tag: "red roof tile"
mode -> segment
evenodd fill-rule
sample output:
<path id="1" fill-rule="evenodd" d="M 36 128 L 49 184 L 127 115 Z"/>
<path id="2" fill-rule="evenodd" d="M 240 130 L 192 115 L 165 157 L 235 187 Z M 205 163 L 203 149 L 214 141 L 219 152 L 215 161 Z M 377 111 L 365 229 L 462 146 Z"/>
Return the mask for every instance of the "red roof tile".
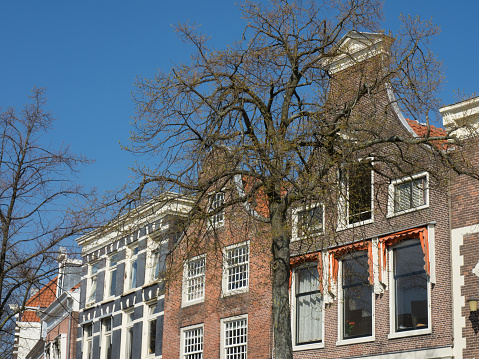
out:
<path id="1" fill-rule="evenodd" d="M 42 288 L 27 301 L 25 305 L 28 307 L 38 307 L 45 308 L 49 306 L 56 298 L 57 282 L 58 277 L 54 277 L 47 285 Z M 25 310 L 22 315 L 21 321 L 28 322 L 40 322 L 40 318 L 37 316 L 35 311 L 29 310 Z"/>
<path id="2" fill-rule="evenodd" d="M 415 133 L 420 137 L 425 137 L 428 133 L 428 129 L 427 125 L 419 123 L 417 121 L 406 118 L 406 120 Z M 441 128 L 436 127 L 430 124 L 429 129 L 429 137 L 435 137 L 446 136 L 447 134 L 445 130 Z M 433 142 L 437 142 L 438 146 L 443 148 L 444 150 L 447 146 L 447 141 L 445 140 L 438 140 L 440 141 L 435 141 Z"/>

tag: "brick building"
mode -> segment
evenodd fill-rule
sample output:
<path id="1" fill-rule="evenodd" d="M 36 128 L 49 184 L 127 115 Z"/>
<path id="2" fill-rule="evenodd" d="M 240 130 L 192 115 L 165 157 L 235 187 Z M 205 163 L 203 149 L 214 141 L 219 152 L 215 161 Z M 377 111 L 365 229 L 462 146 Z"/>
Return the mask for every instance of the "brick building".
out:
<path id="1" fill-rule="evenodd" d="M 292 249 L 290 295 L 294 358 L 375 358 L 379 359 L 460 358 L 479 357 L 477 313 L 470 313 L 466 301 L 479 296 L 479 232 L 477 213 L 478 184 L 468 176 L 458 176 L 441 170 L 440 152 L 456 150 L 439 140 L 436 152 L 425 146 L 385 146 L 337 169 L 337 193 L 323 200 L 298 204 L 291 212 Z M 83 250 L 84 262 L 77 358 L 144 358 L 155 357 L 188 359 L 205 358 L 273 358 L 270 233 L 267 226 L 255 220 L 254 212 L 262 209 L 241 203 L 217 212 L 228 196 L 236 196 L 247 188 L 247 181 L 237 177 L 209 194 L 204 206 L 212 212 L 203 223 L 192 223 L 174 247 L 168 239 L 162 240 L 161 233 L 170 226 L 170 219 L 188 212 L 189 202 L 178 199 L 178 207 L 168 209 L 159 202 L 140 209 L 141 214 L 118 229 L 93 233 L 78 240 Z M 330 90 L 331 106 L 340 106 L 358 83 L 358 73 L 367 81 L 378 74 L 385 61 L 389 39 L 382 35 L 350 32 L 337 45 L 343 54 L 324 63 L 332 75 Z M 444 130 L 406 119 L 401 112 L 390 88 L 385 84 L 374 95 L 376 101 L 358 104 L 361 114 L 353 118 L 366 124 L 383 137 L 398 135 L 411 139 L 445 134 Z M 442 108 L 445 128 L 468 121 L 479 123 L 479 98 Z M 479 167 L 479 151 L 471 132 L 459 132 L 465 146 L 476 150 L 470 160 L 471 168 Z M 166 289 L 153 269 L 165 261 L 160 253 L 171 252 Z M 404 163 L 392 163 L 399 151 Z"/>

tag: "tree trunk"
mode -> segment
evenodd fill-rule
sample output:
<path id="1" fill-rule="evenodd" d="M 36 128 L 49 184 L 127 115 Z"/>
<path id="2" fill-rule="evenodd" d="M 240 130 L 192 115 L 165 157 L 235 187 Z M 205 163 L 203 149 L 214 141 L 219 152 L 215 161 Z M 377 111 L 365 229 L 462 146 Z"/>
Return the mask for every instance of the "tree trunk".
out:
<path id="1" fill-rule="evenodd" d="M 286 219 L 286 212 L 283 204 L 271 205 L 272 245 L 273 262 L 272 269 L 272 304 L 274 332 L 274 359 L 292 359 L 292 347 L 291 324 L 289 292 L 290 260 L 290 251 L 289 247 L 290 239 Z"/>

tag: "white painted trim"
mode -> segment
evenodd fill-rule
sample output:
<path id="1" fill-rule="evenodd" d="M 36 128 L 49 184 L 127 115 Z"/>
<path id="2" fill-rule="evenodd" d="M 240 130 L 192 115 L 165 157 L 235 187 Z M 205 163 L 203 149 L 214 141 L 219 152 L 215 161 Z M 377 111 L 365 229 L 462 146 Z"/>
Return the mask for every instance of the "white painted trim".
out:
<path id="1" fill-rule="evenodd" d="M 220 327 L 221 325 L 220 334 L 220 357 L 221 359 L 225 359 L 226 355 L 225 350 L 225 323 L 238 320 L 245 319 L 246 319 L 247 335 L 246 349 L 246 353 L 247 355 L 248 347 L 248 343 L 249 333 L 248 314 L 245 314 L 237 316 L 220 319 Z"/>
<path id="2" fill-rule="evenodd" d="M 403 245 L 411 239 L 406 239 L 398 244 L 388 247 L 388 259 L 389 281 L 390 285 L 389 288 L 389 295 L 390 293 L 389 302 L 390 330 L 388 335 L 388 339 L 392 339 L 406 337 L 411 337 L 423 335 L 432 333 L 432 329 L 431 298 L 431 282 L 430 277 L 427 277 L 427 300 L 428 322 L 428 328 L 396 332 L 395 288 L 394 275 L 394 258 L 393 250 L 395 247 Z"/>
<path id="3" fill-rule="evenodd" d="M 203 348 L 202 353 L 204 352 L 204 348 L 205 342 L 204 337 L 205 339 L 204 323 L 200 323 L 200 324 L 191 325 L 186 327 L 182 327 L 180 330 L 180 359 L 184 359 L 185 354 L 184 350 L 185 346 L 185 338 L 184 333 L 187 331 L 199 328 L 203 328 Z"/>
<path id="4" fill-rule="evenodd" d="M 388 97 L 391 105 L 393 109 L 400 121 L 404 128 L 414 137 L 419 137 L 411 127 L 408 123 L 399 107 L 398 102 L 392 89 L 391 85 L 388 83 L 386 83 L 386 88 Z"/>
<path id="5" fill-rule="evenodd" d="M 374 170 L 371 169 L 371 218 L 367 220 L 357 222 L 349 224 L 349 183 L 343 183 L 345 182 L 339 184 L 340 189 L 340 193 L 338 201 L 338 222 L 336 231 L 340 231 L 348 229 L 355 228 L 374 222 L 374 179 Z M 371 165 L 375 164 L 374 163 L 374 159 L 370 157 L 361 160 L 367 160 L 371 161 Z M 349 179 L 349 172 L 347 176 Z M 345 196 L 342 195 L 344 192 Z"/>
<path id="6" fill-rule="evenodd" d="M 416 174 L 391 181 L 388 187 L 388 205 L 387 218 L 389 218 L 401 215 L 412 212 L 415 212 L 429 207 L 429 172 L 422 172 L 417 174 Z M 426 177 L 426 186 L 425 193 L 426 197 L 425 204 L 420 206 L 396 212 L 394 207 L 395 203 L 395 186 L 399 185 L 406 182 L 413 181 L 422 177 Z"/>
<path id="7" fill-rule="evenodd" d="M 348 339 L 343 338 L 343 327 L 344 321 L 343 314 L 344 302 L 343 298 L 342 277 L 343 265 L 343 261 L 341 258 L 338 268 L 338 326 L 337 324 L 338 332 L 336 346 L 340 346 L 354 344 L 369 342 L 375 341 L 375 331 L 376 327 L 375 322 L 375 303 L 376 305 L 374 289 L 371 291 L 372 303 L 372 320 L 371 318 L 372 326 L 372 335 L 368 336 L 352 338 Z M 352 255 L 353 256 L 358 253 L 366 252 L 367 257 L 369 254 L 367 250 L 365 251 L 360 251 L 354 252 L 345 257 L 347 258 Z M 369 264 L 369 257 L 368 262 Z"/>
<path id="8" fill-rule="evenodd" d="M 206 280 L 206 254 L 202 254 L 189 259 L 184 263 L 183 268 L 182 292 L 182 298 L 181 307 L 185 307 L 199 303 L 204 302 L 205 298 Z M 205 270 L 203 275 L 204 279 L 203 286 L 203 293 L 202 297 L 192 300 L 188 300 L 188 267 L 189 263 L 203 258 L 205 259 Z"/>
<path id="9" fill-rule="evenodd" d="M 455 359 L 463 359 L 463 351 L 466 347 L 466 340 L 463 336 L 462 332 L 466 324 L 466 318 L 462 314 L 462 309 L 465 305 L 465 298 L 462 294 L 461 290 L 464 285 L 464 277 L 461 273 L 461 268 L 464 264 L 464 258 L 460 253 L 460 249 L 463 244 L 464 235 L 478 233 L 479 231 L 479 225 L 472 225 L 451 230 L 451 255 L 452 277 L 453 319 L 453 326 L 454 344 L 453 353 Z"/>
<path id="10" fill-rule="evenodd" d="M 298 207 L 292 210 L 292 230 L 291 241 L 295 241 L 322 234 L 324 233 L 325 215 L 325 208 L 324 204 L 318 203 L 312 203 L 307 205 Z M 298 236 L 298 232 L 297 230 L 299 219 L 299 214 L 300 212 L 309 210 L 321 206 L 322 208 L 322 220 L 321 229 L 314 233 L 310 235 Z"/>
<path id="11" fill-rule="evenodd" d="M 441 348 L 423 349 L 406 351 L 402 351 L 398 353 L 385 354 L 381 354 L 368 356 L 363 356 L 349 357 L 349 359 L 359 358 L 364 359 L 434 359 L 453 359 L 453 349 L 450 347 L 443 347 Z M 458 359 L 455 356 L 454 359 Z"/>
<path id="12" fill-rule="evenodd" d="M 249 291 L 250 262 L 251 258 L 250 241 L 246 241 L 227 246 L 223 248 L 223 255 L 222 278 L 222 295 L 223 297 L 237 294 L 247 292 Z M 248 246 L 248 262 L 247 283 L 246 287 L 241 288 L 232 290 L 228 290 L 228 270 L 227 257 L 226 253 L 230 250 L 236 248 L 244 246 Z"/>
<path id="13" fill-rule="evenodd" d="M 292 343 L 293 351 L 298 351 L 315 349 L 324 348 L 324 337 L 325 325 L 324 321 L 325 313 L 325 298 L 324 293 L 321 308 L 322 312 L 321 323 L 321 332 L 322 336 L 320 342 L 308 344 L 303 344 L 297 345 L 296 342 L 296 274 L 294 269 L 292 273 L 290 294 L 291 296 L 290 300 L 291 306 L 291 321 Z M 324 281 L 324 274 L 325 270 L 323 265 L 323 278 L 319 279 Z M 324 285 L 323 284 L 323 288 L 326 288 Z M 317 263 L 316 261 L 313 263 Z M 323 289 L 323 293 L 325 290 Z"/>

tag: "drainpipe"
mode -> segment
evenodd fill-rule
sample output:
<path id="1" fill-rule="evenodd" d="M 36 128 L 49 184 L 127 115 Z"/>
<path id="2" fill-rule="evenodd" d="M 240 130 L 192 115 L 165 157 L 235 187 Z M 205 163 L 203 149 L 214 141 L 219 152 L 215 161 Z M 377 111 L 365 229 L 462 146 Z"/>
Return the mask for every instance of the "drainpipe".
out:
<path id="1" fill-rule="evenodd" d="M 69 318 L 68 327 L 67 342 L 66 359 L 70 359 L 70 348 L 71 340 L 70 342 L 71 332 L 72 314 L 72 310 L 73 306 L 71 302 L 71 298 L 67 298 L 67 306 L 67 310 L 69 310 Z M 68 305 L 68 303 L 69 301 L 71 305 Z"/>

